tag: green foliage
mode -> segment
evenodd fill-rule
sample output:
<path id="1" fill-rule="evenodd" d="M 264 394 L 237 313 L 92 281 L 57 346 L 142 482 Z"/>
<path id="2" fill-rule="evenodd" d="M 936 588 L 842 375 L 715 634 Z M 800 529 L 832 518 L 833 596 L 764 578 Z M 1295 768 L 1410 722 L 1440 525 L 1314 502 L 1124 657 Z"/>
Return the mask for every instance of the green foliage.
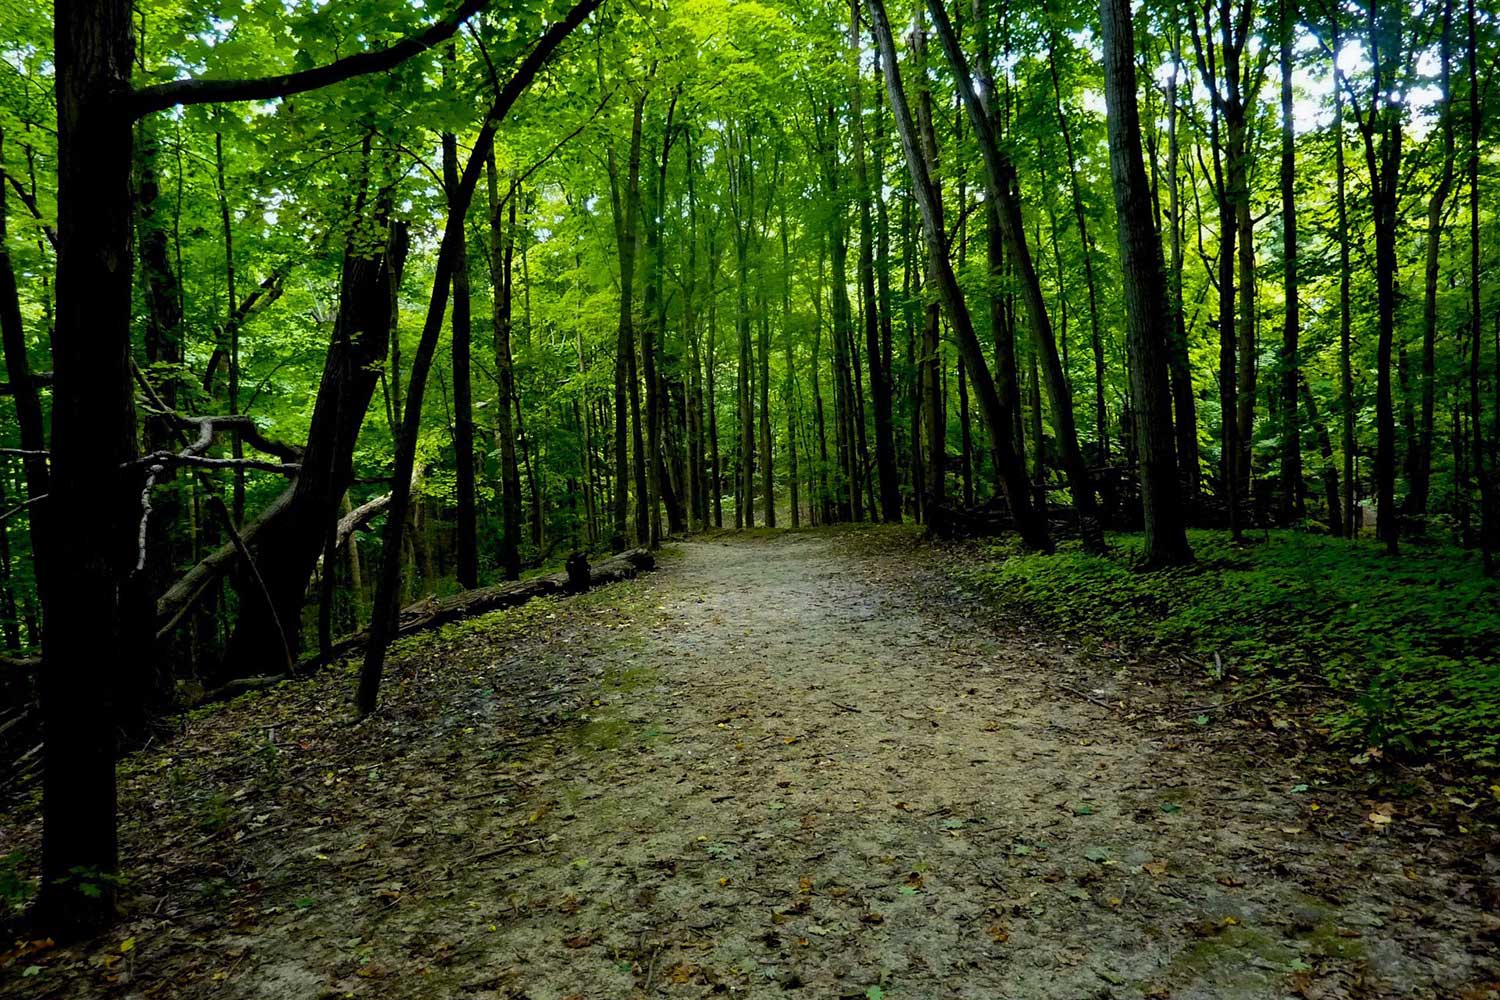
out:
<path id="1" fill-rule="evenodd" d="M 988 596 L 1054 624 L 1100 638 L 1178 649 L 1210 662 L 1217 653 L 1228 669 L 1243 676 L 1324 683 L 1337 700 L 1327 717 L 1335 740 L 1411 754 L 1428 754 L 1485 769 L 1500 766 L 1500 587 L 1484 578 L 1474 558 L 1452 548 L 1410 549 L 1397 561 L 1372 546 L 1294 532 L 1272 532 L 1264 543 L 1235 548 L 1220 532 L 1190 532 L 1198 565 L 1145 574 L 1132 567 L 1140 545 L 1139 536 L 1116 535 L 1112 554 L 1095 558 L 1069 545 L 1053 558 L 996 549 L 998 560 L 968 574 L 971 582 Z"/>
<path id="2" fill-rule="evenodd" d="M 21 874 L 26 858 L 24 852 L 14 851 L 0 857 L 0 912 L 17 913 L 23 910 L 34 893 L 35 887 L 34 881 Z"/>

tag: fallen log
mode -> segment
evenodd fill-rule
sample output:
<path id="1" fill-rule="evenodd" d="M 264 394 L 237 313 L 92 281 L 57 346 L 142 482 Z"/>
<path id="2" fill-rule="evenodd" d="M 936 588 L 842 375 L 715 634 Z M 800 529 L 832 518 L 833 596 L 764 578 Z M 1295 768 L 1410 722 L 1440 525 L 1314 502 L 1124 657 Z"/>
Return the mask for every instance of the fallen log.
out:
<path id="1" fill-rule="evenodd" d="M 519 606 L 539 597 L 575 593 L 601 585 L 630 579 L 655 567 L 655 558 L 649 550 L 638 548 L 619 554 L 592 566 L 580 555 L 570 557 L 568 571 L 468 591 L 441 598 L 429 598 L 403 608 L 399 613 L 395 638 L 401 638 L 496 610 Z M 338 659 L 363 646 L 368 639 L 368 632 L 363 630 L 335 642 L 331 651 L 333 659 Z M 322 659 L 316 656 L 302 661 L 302 669 L 317 665 Z M 582 585 L 587 570 L 587 586 Z"/>

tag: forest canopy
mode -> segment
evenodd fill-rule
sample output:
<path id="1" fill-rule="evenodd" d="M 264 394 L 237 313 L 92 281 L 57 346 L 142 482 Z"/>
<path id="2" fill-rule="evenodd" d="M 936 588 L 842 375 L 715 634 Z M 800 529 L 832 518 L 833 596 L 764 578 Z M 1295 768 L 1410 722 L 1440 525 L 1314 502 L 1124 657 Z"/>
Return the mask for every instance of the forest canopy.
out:
<path id="1" fill-rule="evenodd" d="M 515 2 L 61 0 L 53 7 L 0 0 L 0 321 L 6 377 L 0 409 L 0 635 L 6 650 L 0 742 L 22 778 L 41 770 L 47 822 L 39 912 L 56 927 L 97 924 L 115 885 L 114 761 L 172 711 L 358 651 L 358 714 L 377 708 L 385 651 L 413 601 L 494 586 L 695 531 L 917 520 L 934 536 L 1010 533 L 1039 554 L 1068 538 L 1099 554 L 1113 531 L 1142 531 L 1140 570 L 1191 563 L 1187 525 L 1243 539 L 1266 528 L 1292 529 L 1385 548 L 1444 546 L 1494 572 L 1500 548 L 1499 20 L 1475 0 L 1088 1 L 546 0 Z"/>

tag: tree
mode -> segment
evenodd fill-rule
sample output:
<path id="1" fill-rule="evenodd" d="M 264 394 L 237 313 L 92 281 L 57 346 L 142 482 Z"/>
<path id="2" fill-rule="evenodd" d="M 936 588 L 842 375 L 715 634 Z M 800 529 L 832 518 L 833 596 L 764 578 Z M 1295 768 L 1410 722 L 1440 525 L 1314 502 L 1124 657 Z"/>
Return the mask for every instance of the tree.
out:
<path id="1" fill-rule="evenodd" d="M 905 155 L 926 238 L 930 269 L 971 377 L 990 438 L 995 467 L 1002 482 L 1020 536 L 1029 547 L 1045 550 L 1051 548 L 1045 525 L 1032 506 L 1024 468 L 1014 451 L 1010 431 L 1011 416 L 1004 412 L 948 256 L 947 238 L 941 224 L 939 203 L 926 162 L 921 151 L 901 81 L 893 42 L 882 0 L 867 0 L 866 7 L 883 64 L 889 100 Z"/>
<path id="2" fill-rule="evenodd" d="M 55 374 L 48 519 L 78 525 L 78 530 L 59 534 L 51 556 L 68 573 L 50 577 L 43 592 L 47 664 L 41 693 L 45 731 L 43 884 L 35 912 L 42 925 L 67 935 L 106 920 L 114 898 L 108 878 L 118 866 L 114 816 L 115 707 L 120 679 L 140 676 L 147 650 L 120 646 L 123 582 L 132 574 L 136 501 L 139 489 L 130 357 L 132 121 L 176 105 L 281 98 L 388 68 L 451 36 L 484 2 L 468 0 L 432 27 L 388 48 L 364 52 L 306 70 L 251 80 L 183 80 L 134 89 L 130 77 L 134 51 L 133 14 L 124 0 L 58 0 L 54 7 L 58 124 L 58 207 L 57 315 L 53 339 Z"/>
<path id="3" fill-rule="evenodd" d="M 1135 41 L 1129 0 L 1100 0 L 1111 170 L 1117 210 L 1130 360 L 1130 381 L 1136 447 L 1141 467 L 1141 489 L 1145 531 L 1144 561 L 1147 566 L 1177 565 L 1191 561 L 1180 504 L 1168 374 L 1166 286 L 1162 270 L 1161 252 L 1141 149 L 1135 73 Z"/>

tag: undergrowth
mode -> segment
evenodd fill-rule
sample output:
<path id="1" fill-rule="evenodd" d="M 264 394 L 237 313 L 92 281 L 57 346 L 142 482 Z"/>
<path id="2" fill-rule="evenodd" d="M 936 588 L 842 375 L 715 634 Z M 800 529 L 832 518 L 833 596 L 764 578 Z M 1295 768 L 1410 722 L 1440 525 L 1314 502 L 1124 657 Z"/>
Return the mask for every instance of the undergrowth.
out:
<path id="1" fill-rule="evenodd" d="M 1072 544 L 1052 556 L 1031 555 L 1001 544 L 980 567 L 964 571 L 968 583 L 998 603 L 1084 635 L 1182 651 L 1211 664 L 1217 652 L 1225 668 L 1245 678 L 1326 685 L 1332 696 L 1326 719 L 1334 739 L 1415 757 L 1454 761 L 1483 770 L 1500 769 L 1500 585 L 1483 577 L 1475 560 L 1455 548 L 1409 548 L 1393 560 L 1376 546 L 1288 531 L 1259 536 L 1248 546 L 1232 546 L 1223 532 L 1189 532 L 1198 562 L 1191 567 L 1146 573 L 1137 571 L 1141 536 L 1113 535 L 1108 556 L 1090 556 Z"/>

